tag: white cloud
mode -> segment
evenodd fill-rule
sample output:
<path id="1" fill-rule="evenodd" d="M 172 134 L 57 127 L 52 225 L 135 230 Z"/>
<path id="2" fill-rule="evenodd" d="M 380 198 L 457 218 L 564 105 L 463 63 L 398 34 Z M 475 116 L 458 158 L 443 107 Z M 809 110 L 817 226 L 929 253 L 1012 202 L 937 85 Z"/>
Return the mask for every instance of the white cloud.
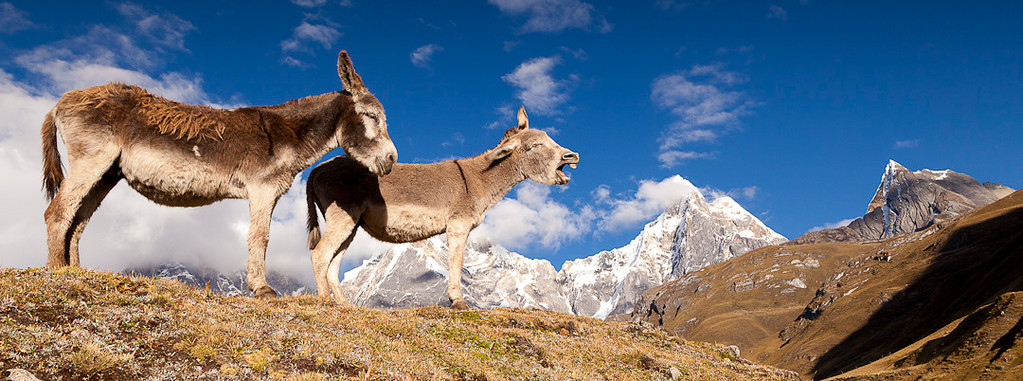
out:
<path id="1" fill-rule="evenodd" d="M 291 0 L 292 3 L 299 6 L 307 8 L 316 8 L 321 7 L 325 5 L 330 1 L 327 0 Z M 340 0 L 338 1 L 334 1 L 335 4 L 344 7 L 349 7 L 353 6 L 352 0 Z"/>
<path id="2" fill-rule="evenodd" d="M 713 153 L 673 150 L 664 150 L 658 155 L 658 159 L 661 164 L 661 167 L 666 168 L 671 168 L 682 164 L 690 160 L 697 159 L 705 159 L 714 157 Z"/>
<path id="3" fill-rule="evenodd" d="M 130 3 L 122 3 L 115 6 L 119 13 L 130 21 L 134 23 L 139 32 L 156 44 L 172 48 L 178 50 L 187 51 L 184 46 L 184 38 L 190 32 L 196 30 L 193 24 L 171 13 L 155 14 L 136 4 Z"/>
<path id="4" fill-rule="evenodd" d="M 0 33 L 12 33 L 33 27 L 34 25 L 28 18 L 28 13 L 15 7 L 15 6 L 8 2 L 2 2 L 0 5 Z"/>
<path id="5" fill-rule="evenodd" d="M 302 51 L 309 50 L 309 44 L 314 43 L 318 43 L 325 49 L 330 49 L 337 40 L 343 34 L 335 27 L 326 23 L 322 24 L 318 24 L 310 23 L 307 19 L 294 29 L 292 38 L 281 42 L 281 47 L 284 52 L 295 51 Z"/>
<path id="6" fill-rule="evenodd" d="M 327 3 L 327 0 L 290 0 L 294 4 L 302 7 L 313 8 L 322 6 Z"/>
<path id="7" fill-rule="evenodd" d="M 710 157 L 712 154 L 679 149 L 684 146 L 691 143 L 716 141 L 728 128 L 738 125 L 739 117 L 748 113 L 753 104 L 746 94 L 731 88 L 745 82 L 745 78 L 736 73 L 727 71 L 716 65 L 694 65 L 688 71 L 662 76 L 654 80 L 651 86 L 651 98 L 655 105 L 671 111 L 678 119 L 662 133 L 659 160 L 664 167 L 672 167 L 680 164 L 687 160 Z"/>
<path id="8" fill-rule="evenodd" d="M 305 19 L 297 26 L 294 29 L 291 37 L 280 42 L 280 46 L 281 50 L 284 55 L 281 60 L 282 63 L 289 66 L 301 68 L 307 65 L 293 55 L 296 53 L 302 52 L 309 54 L 314 54 L 314 46 L 318 45 L 324 49 L 330 49 L 343 34 L 338 29 L 338 25 L 328 19 L 316 15 L 306 14 Z"/>
<path id="9" fill-rule="evenodd" d="M 114 6 L 130 25 L 130 29 L 126 31 L 115 25 L 86 25 L 86 33 L 74 37 L 37 46 L 31 52 L 17 56 L 18 64 L 24 66 L 29 63 L 39 66 L 54 60 L 61 60 L 67 62 L 87 62 L 91 64 L 130 69 L 157 70 L 170 54 L 177 52 L 187 52 L 184 43 L 185 36 L 197 29 L 189 22 L 169 13 L 154 13 L 132 3 L 122 3 Z"/>
<path id="10" fill-rule="evenodd" d="M 813 227 L 808 230 L 809 232 L 827 229 L 833 229 L 842 227 L 847 226 L 852 222 L 856 220 L 856 218 L 850 218 L 834 222 L 826 223 L 822 225 Z"/>
<path id="11" fill-rule="evenodd" d="M 543 247 L 556 249 L 564 242 L 580 238 L 592 230 L 592 224 L 596 216 L 590 206 L 572 209 L 550 198 L 551 186 L 525 182 L 516 187 L 514 198 L 506 197 L 486 213 L 483 224 L 472 232 L 471 239 L 479 239 L 492 241 L 513 250 L 521 250 L 537 242 Z"/>
<path id="12" fill-rule="evenodd" d="M 168 72 L 156 78 L 139 71 L 126 69 L 86 58 L 74 59 L 74 54 L 66 50 L 41 47 L 29 53 L 15 58 L 17 63 L 35 75 L 37 79 L 46 84 L 46 90 L 53 94 L 60 94 L 69 90 L 100 85 L 115 81 L 137 85 L 166 98 L 189 103 L 209 103 L 209 99 L 201 88 L 201 78 L 197 76 L 190 78 L 175 72 Z"/>
<path id="13" fill-rule="evenodd" d="M 920 143 L 920 139 L 911 139 L 909 140 L 900 140 L 895 142 L 893 146 L 895 149 L 912 148 L 918 147 Z"/>
<path id="14" fill-rule="evenodd" d="M 551 74 L 555 66 L 561 64 L 561 59 L 558 55 L 550 57 L 539 57 L 528 60 L 519 65 L 513 72 L 502 76 L 503 80 L 517 88 L 516 97 L 523 102 L 528 112 L 544 115 L 559 114 L 559 109 L 568 99 L 568 89 L 573 82 L 572 80 L 557 80 Z"/>
<path id="15" fill-rule="evenodd" d="M 601 184 L 591 192 L 591 194 L 595 203 L 600 204 L 610 204 L 612 200 L 609 186 Z"/>
<path id="16" fill-rule="evenodd" d="M 459 132 L 456 132 L 451 134 L 449 139 L 441 143 L 441 146 L 447 147 L 457 145 L 462 145 L 466 140 L 463 134 Z"/>
<path id="17" fill-rule="evenodd" d="M 489 0 L 488 2 L 498 7 L 502 13 L 513 16 L 526 15 L 527 19 L 526 23 L 519 30 L 524 33 L 535 32 L 556 32 L 572 28 L 605 33 L 611 31 L 611 25 L 595 11 L 593 5 L 577 0 Z"/>
<path id="18" fill-rule="evenodd" d="M 664 10 L 680 11 L 686 8 L 691 5 L 690 2 L 686 2 L 673 0 L 656 0 L 655 4 L 659 9 Z"/>
<path id="19" fill-rule="evenodd" d="M 787 20 L 787 11 L 781 7 L 775 4 L 770 6 L 766 17 L 769 19 L 777 19 L 783 21 Z"/>
<path id="20" fill-rule="evenodd" d="M 282 59 L 283 63 L 290 66 L 297 67 L 303 67 L 304 65 L 302 62 L 292 57 L 288 56 L 287 56 Z"/>
<path id="21" fill-rule="evenodd" d="M 715 55 L 720 56 L 732 54 L 741 55 L 748 55 L 753 51 L 754 47 L 753 45 L 741 45 L 743 46 L 731 47 L 721 47 L 715 50 Z"/>
<path id="22" fill-rule="evenodd" d="M 586 61 L 589 57 L 583 48 L 573 49 L 563 46 L 562 45 L 561 50 L 572 55 L 576 59 L 580 61 Z"/>
<path id="23" fill-rule="evenodd" d="M 693 184 L 678 175 L 674 175 L 660 181 L 648 180 L 641 181 L 637 191 L 634 195 L 620 199 L 613 199 L 599 187 L 595 194 L 598 201 L 609 205 L 609 209 L 602 213 L 598 226 L 601 231 L 615 231 L 632 226 L 637 223 L 648 221 L 663 212 L 666 207 L 699 191 Z"/>
<path id="24" fill-rule="evenodd" d="M 725 196 L 735 199 L 742 199 L 753 200 L 758 192 L 758 186 L 748 186 L 750 187 L 737 188 L 733 188 L 726 191 L 708 187 L 700 188 L 700 191 L 706 196 L 712 199 L 716 199 L 720 197 Z"/>
<path id="25" fill-rule="evenodd" d="M 746 187 L 741 189 L 740 193 L 747 199 L 751 199 L 750 200 L 754 199 L 759 190 L 757 186 L 749 186 L 751 187 Z"/>
<path id="26" fill-rule="evenodd" d="M 435 52 L 443 51 L 443 47 L 435 44 L 430 44 L 419 47 L 410 53 L 410 60 L 414 66 L 428 69 L 433 55 Z"/>

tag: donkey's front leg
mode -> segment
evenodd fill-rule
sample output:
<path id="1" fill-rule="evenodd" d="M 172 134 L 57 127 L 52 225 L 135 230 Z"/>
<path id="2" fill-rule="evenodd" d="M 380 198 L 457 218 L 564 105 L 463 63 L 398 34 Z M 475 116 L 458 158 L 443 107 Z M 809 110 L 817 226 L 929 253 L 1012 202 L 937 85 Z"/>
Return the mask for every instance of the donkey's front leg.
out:
<path id="1" fill-rule="evenodd" d="M 247 280 L 248 288 L 258 297 L 274 297 L 278 294 L 268 284 L 266 278 L 265 255 L 269 237 L 269 230 L 272 212 L 280 196 L 276 194 L 268 194 L 250 190 L 249 194 L 250 222 L 248 240 L 249 257 L 247 264 Z"/>
<path id="2" fill-rule="evenodd" d="M 447 233 L 447 240 L 450 258 L 448 284 L 447 289 L 452 309 L 463 310 L 468 308 L 467 304 L 463 297 L 461 290 L 461 275 L 463 267 L 463 260 L 464 250 L 468 237 L 469 229 L 459 229 L 449 226 Z"/>

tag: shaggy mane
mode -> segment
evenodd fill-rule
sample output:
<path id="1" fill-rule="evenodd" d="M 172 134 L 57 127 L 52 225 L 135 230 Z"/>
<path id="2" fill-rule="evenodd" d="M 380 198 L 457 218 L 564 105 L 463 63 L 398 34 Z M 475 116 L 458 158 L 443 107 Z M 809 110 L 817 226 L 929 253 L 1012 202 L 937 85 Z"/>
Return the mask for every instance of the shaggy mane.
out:
<path id="1" fill-rule="evenodd" d="M 108 106 L 113 108 L 132 107 L 145 124 L 158 129 L 159 133 L 173 136 L 177 139 L 189 140 L 196 139 L 200 140 L 210 139 L 219 141 L 224 139 L 225 125 L 213 115 L 222 111 L 211 107 L 178 103 L 152 94 L 139 87 L 120 83 L 111 84 L 87 89 L 80 102 L 74 105 L 75 109 L 89 108 L 98 109 Z"/>

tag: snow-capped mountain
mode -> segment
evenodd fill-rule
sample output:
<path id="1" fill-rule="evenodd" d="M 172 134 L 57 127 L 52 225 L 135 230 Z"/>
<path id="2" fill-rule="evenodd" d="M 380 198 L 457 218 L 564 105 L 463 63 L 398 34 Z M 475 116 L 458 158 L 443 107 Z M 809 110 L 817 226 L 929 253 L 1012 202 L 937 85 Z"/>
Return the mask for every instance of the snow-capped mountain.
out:
<path id="1" fill-rule="evenodd" d="M 865 215 L 852 221 L 848 226 L 809 233 L 792 241 L 793 244 L 800 244 L 831 241 L 866 241 L 890 238 L 902 234 L 914 232 L 974 209 L 991 203 L 1013 192 L 1013 189 L 997 183 L 988 182 L 982 183 L 965 174 L 946 169 L 938 171 L 926 169 L 912 171 L 891 159 L 886 166 L 879 185 L 867 208 Z"/>
<path id="2" fill-rule="evenodd" d="M 656 219 L 645 226 L 643 230 L 634 240 L 624 247 L 602 252 L 590 257 L 566 262 L 560 274 L 574 313 L 603 319 L 611 315 L 630 312 L 632 307 L 643 291 L 704 267 L 721 262 L 763 246 L 784 243 L 787 239 L 769 228 L 727 196 L 721 196 L 709 203 L 699 191 L 695 191 L 671 206 Z"/>
<path id="3" fill-rule="evenodd" d="M 226 274 L 213 269 L 194 266 L 189 266 L 176 262 L 171 262 L 158 265 L 127 268 L 120 272 L 125 275 L 139 275 L 169 279 L 175 279 L 191 286 L 202 289 L 209 285 L 209 289 L 215 293 L 230 296 L 253 296 L 252 292 L 248 290 L 246 282 L 246 271 L 242 269 Z M 295 280 L 270 272 L 267 277 L 268 282 L 280 295 L 296 295 L 310 292 L 308 287 Z"/>
<path id="4" fill-rule="evenodd" d="M 419 242 L 396 245 L 366 261 L 360 266 L 344 274 L 342 286 L 349 301 L 357 305 L 378 308 L 405 308 L 426 305 L 437 305 L 450 306 L 446 291 L 449 259 L 445 236 L 436 236 Z M 470 307 L 484 308 L 503 307 L 537 308 L 561 312 L 572 312 L 562 296 L 562 287 L 557 281 L 558 275 L 551 263 L 545 260 L 530 259 L 494 244 L 470 241 L 466 246 L 462 273 L 463 295 Z"/>
<path id="5" fill-rule="evenodd" d="M 467 246 L 462 280 L 465 297 L 470 306 L 479 308 L 512 307 L 538 308 L 601 318 L 628 312 L 644 290 L 674 279 L 688 272 L 738 256 L 758 247 L 781 243 L 787 240 L 769 228 L 727 196 L 721 196 L 710 202 L 685 180 L 679 177 L 678 181 L 686 182 L 693 191 L 682 195 L 626 246 L 565 263 L 558 273 L 549 261 L 530 259 L 492 243 L 470 242 Z M 379 308 L 404 308 L 429 304 L 449 305 L 446 292 L 448 254 L 444 237 L 435 237 L 415 243 L 398 245 L 373 257 L 345 275 L 342 285 L 350 301 L 358 305 Z"/>

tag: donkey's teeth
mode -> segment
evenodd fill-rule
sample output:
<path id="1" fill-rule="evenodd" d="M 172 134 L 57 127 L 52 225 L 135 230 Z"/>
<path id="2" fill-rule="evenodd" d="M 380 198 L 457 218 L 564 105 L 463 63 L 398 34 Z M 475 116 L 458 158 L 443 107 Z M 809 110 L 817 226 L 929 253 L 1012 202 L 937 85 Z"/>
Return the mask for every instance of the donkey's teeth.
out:
<path id="1" fill-rule="evenodd" d="M 568 165 L 571 167 L 569 168 L 575 169 L 577 168 L 577 164 L 573 163 L 572 163 Z"/>

